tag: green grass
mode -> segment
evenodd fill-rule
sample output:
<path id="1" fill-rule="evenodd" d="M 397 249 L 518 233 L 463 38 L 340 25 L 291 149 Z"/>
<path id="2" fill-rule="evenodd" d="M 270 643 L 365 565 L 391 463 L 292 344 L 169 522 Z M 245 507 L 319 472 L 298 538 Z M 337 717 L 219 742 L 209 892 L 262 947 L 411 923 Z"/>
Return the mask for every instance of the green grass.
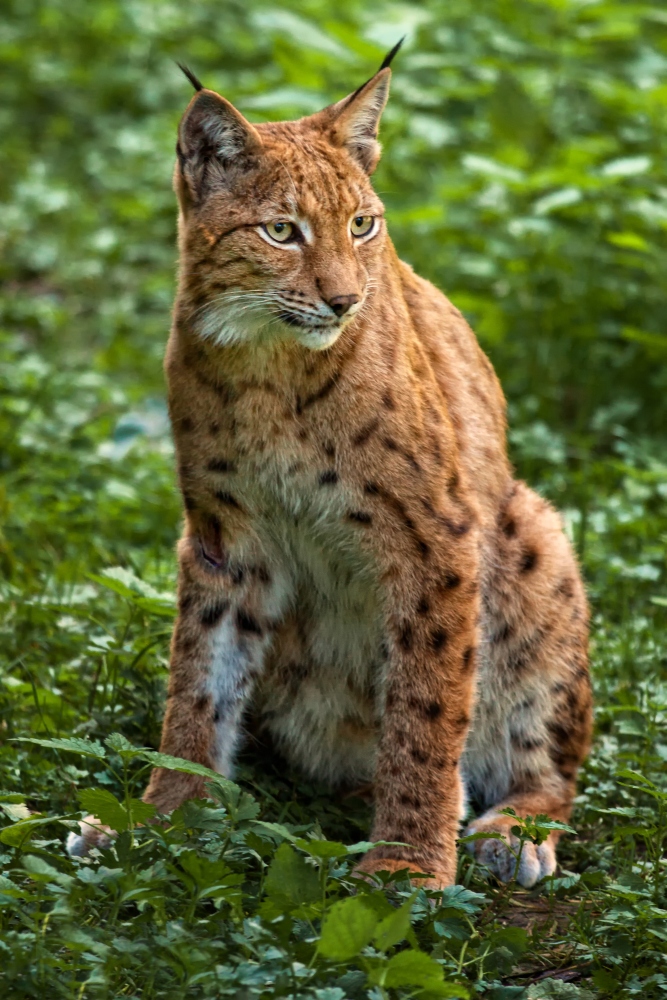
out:
<path id="1" fill-rule="evenodd" d="M 428 0 L 417 7 L 314 0 L 271 7 L 225 0 L 175 6 L 160 0 L 9 0 L 0 23 L 0 125 L 0 569 L 0 993 L 7 998 L 299 997 L 329 1000 L 479 995 L 504 998 L 664 997 L 667 991 L 667 589 L 665 585 L 667 526 L 667 299 L 665 295 L 667 18 L 661 5 L 544 0 Z M 512 457 L 519 473 L 560 507 L 583 564 L 593 608 L 592 665 L 597 703 L 595 748 L 582 773 L 572 834 L 562 841 L 560 872 L 531 892 L 499 885 L 462 855 L 457 888 L 433 895 L 398 880 L 385 893 L 353 888 L 351 870 L 370 828 L 367 806 L 312 785 L 254 744 L 244 753 L 237 785 L 217 782 L 212 801 L 185 804 L 166 827 L 135 827 L 145 816 L 137 804 L 151 759 L 136 748 L 158 747 L 171 624 L 180 513 L 160 370 L 173 290 L 175 215 L 170 183 L 176 121 L 191 94 L 172 61 L 179 57 L 255 119 L 304 114 L 356 87 L 407 30 L 384 126 L 385 158 L 376 178 L 400 254 L 443 288 L 471 319 L 504 382 L 510 405 Z M 69 823 L 91 807 L 123 831 L 113 848 L 88 862 L 67 858 L 63 846 Z M 93 741 L 96 757 L 19 739 Z"/>

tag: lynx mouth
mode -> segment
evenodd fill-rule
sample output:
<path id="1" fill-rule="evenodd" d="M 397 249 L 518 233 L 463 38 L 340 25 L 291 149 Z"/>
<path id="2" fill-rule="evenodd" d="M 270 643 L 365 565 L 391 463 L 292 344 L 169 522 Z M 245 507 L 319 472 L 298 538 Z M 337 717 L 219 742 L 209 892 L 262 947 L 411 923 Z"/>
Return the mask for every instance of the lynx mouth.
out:
<path id="1" fill-rule="evenodd" d="M 319 322 L 313 322 L 286 310 L 282 310 L 279 314 L 280 320 L 290 326 L 311 331 L 331 331 L 338 328 L 340 324 L 336 322 L 325 323 Z"/>

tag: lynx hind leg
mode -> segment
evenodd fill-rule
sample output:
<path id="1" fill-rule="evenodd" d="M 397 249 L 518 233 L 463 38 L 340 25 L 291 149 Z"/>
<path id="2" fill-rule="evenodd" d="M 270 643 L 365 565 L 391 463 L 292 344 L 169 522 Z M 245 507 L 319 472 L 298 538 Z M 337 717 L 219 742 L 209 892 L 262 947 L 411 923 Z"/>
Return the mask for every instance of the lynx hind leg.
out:
<path id="1" fill-rule="evenodd" d="M 493 546 L 488 555 L 483 589 L 484 607 L 485 655 L 481 657 L 478 704 L 465 758 L 470 792 L 488 810 L 470 825 L 466 833 L 500 832 L 515 850 L 519 844 L 510 831 L 517 822 L 499 811 L 510 806 L 518 816 L 545 814 L 556 820 L 567 822 L 571 812 L 577 768 L 587 754 L 591 736 L 592 702 L 587 658 L 588 610 L 580 572 L 558 516 L 549 504 L 522 483 L 515 484 L 501 512 Z M 472 841 L 467 848 L 504 881 L 516 877 L 521 885 L 530 886 L 555 870 L 558 832 L 553 831 L 543 845 L 524 844 L 518 871 L 516 859 L 501 840 L 493 839 Z"/>

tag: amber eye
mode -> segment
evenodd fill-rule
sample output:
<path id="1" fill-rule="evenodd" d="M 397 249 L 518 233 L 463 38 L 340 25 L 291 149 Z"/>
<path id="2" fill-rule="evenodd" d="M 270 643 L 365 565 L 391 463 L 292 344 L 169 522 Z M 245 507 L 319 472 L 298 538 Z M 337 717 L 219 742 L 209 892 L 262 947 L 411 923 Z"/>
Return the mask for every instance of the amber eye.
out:
<path id="1" fill-rule="evenodd" d="M 373 216 L 357 216 L 351 221 L 350 226 L 351 233 L 355 237 L 361 237 L 367 235 L 373 227 L 375 221 Z"/>
<path id="2" fill-rule="evenodd" d="M 297 236 L 298 231 L 292 223 L 285 221 L 276 221 L 265 224 L 263 227 L 272 240 L 279 243 L 287 243 L 293 240 Z"/>

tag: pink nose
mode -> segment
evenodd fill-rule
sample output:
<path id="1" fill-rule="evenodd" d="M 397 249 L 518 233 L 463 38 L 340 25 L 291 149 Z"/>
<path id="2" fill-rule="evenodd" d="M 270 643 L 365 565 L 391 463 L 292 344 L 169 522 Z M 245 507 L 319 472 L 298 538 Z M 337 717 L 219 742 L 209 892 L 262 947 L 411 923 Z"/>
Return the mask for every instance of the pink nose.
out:
<path id="1" fill-rule="evenodd" d="M 350 294 L 348 295 L 341 295 L 335 296 L 327 300 L 327 303 L 333 311 L 339 318 L 349 311 L 349 309 L 359 301 L 359 296 L 355 294 Z"/>

